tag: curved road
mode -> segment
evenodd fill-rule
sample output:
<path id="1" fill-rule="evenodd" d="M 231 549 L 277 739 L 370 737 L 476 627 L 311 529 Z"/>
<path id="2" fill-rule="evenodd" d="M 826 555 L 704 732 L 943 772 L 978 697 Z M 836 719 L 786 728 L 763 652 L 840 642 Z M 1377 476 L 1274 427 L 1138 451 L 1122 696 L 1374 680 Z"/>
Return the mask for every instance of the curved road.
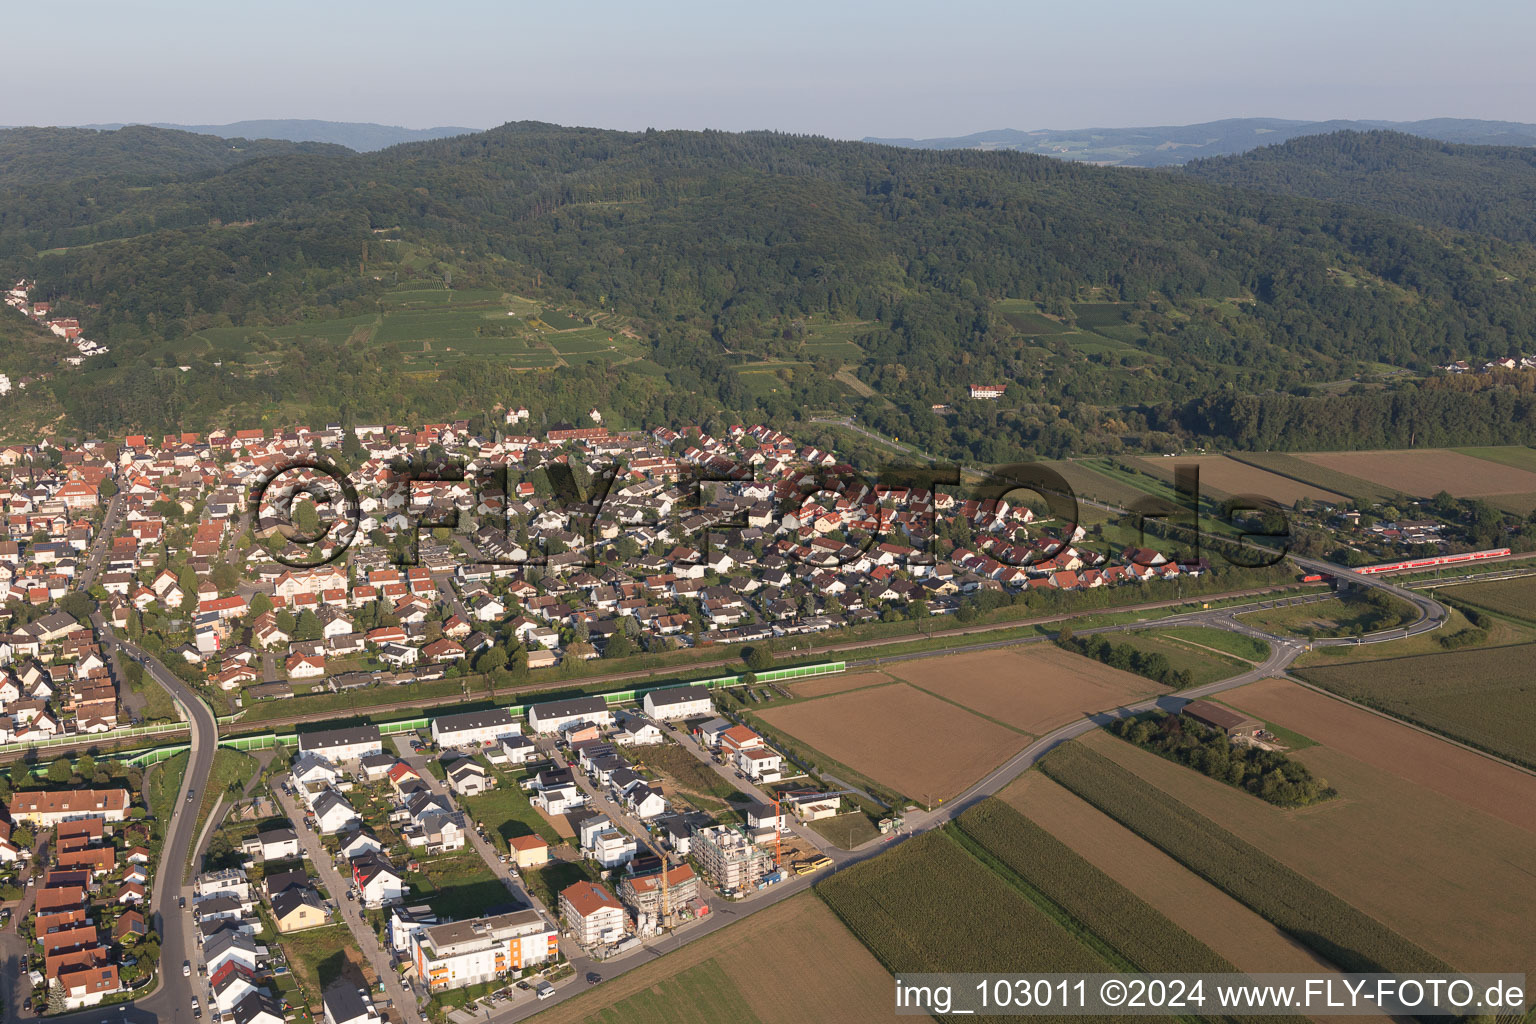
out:
<path id="1" fill-rule="evenodd" d="M 194 1024 L 191 1003 L 197 976 L 182 977 L 181 962 L 194 959 L 195 927 L 189 912 L 179 909 L 179 901 L 185 894 L 182 881 L 194 837 L 195 821 L 203 783 L 209 778 L 218 737 L 216 719 L 204 701 L 148 652 L 116 636 L 98 614 L 93 618 L 106 650 L 142 663 L 147 673 L 170 692 L 189 722 L 191 750 L 188 769 L 174 805 L 154 880 L 150 909 L 152 925 L 160 935 L 162 952 L 158 986 L 149 995 L 135 1000 L 120 1011 L 116 1006 L 91 1008 L 53 1019 L 68 1024 L 93 1024 L 113 1020 L 147 1024 L 152 1022 Z"/>

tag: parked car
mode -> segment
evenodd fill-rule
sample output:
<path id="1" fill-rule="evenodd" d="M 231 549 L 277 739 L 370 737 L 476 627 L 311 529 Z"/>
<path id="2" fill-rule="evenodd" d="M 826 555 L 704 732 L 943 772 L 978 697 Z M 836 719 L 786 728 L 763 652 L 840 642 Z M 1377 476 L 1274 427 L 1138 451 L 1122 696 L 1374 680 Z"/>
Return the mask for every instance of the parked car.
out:
<path id="1" fill-rule="evenodd" d="M 589 984 L 594 984 L 600 982 L 602 979 L 600 974 L 596 972 L 588 972 L 586 979 Z"/>
<path id="2" fill-rule="evenodd" d="M 191 977 L 191 962 L 188 960 L 183 963 L 183 977 Z"/>
<path id="3" fill-rule="evenodd" d="M 186 898 L 183 896 L 179 898 L 178 905 L 179 909 L 185 909 L 186 903 Z"/>

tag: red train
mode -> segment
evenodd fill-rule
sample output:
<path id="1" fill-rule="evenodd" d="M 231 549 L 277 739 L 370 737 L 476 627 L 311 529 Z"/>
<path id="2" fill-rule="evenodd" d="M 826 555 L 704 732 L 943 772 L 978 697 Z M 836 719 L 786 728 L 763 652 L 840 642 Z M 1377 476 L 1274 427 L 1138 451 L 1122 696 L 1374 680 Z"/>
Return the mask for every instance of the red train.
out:
<path id="1" fill-rule="evenodd" d="M 1452 554 L 1387 563 L 1357 568 L 1353 571 L 1362 574 L 1377 574 L 1407 570 L 1414 570 L 1434 568 L 1440 566 L 1482 561 L 1509 555 L 1512 551 L 1507 547 L 1456 554 Z"/>

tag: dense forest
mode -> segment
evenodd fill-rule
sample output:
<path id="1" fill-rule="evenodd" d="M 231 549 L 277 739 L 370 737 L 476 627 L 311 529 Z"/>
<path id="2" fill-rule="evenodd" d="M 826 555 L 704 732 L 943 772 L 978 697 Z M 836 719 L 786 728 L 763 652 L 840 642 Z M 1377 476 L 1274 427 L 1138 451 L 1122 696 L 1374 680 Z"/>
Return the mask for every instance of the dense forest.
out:
<path id="1" fill-rule="evenodd" d="M 549 394 L 554 417 L 570 417 L 599 397 L 628 425 L 756 415 L 787 421 L 835 407 L 943 456 L 983 460 L 1166 447 L 1190 441 L 1277 448 L 1445 443 L 1536 438 L 1536 402 L 1520 382 L 1423 380 L 1437 362 L 1518 352 L 1536 332 L 1536 251 L 1520 239 L 1341 203 L 1208 183 L 1190 175 L 1083 166 L 1020 153 L 913 150 L 770 133 L 616 132 L 517 122 L 485 133 L 358 154 L 332 147 L 263 142 L 226 167 L 225 141 L 141 127 L 114 133 L 0 132 L 0 172 L 13 182 L 0 197 L 0 272 L 37 279 L 37 295 L 80 317 L 113 352 L 51 382 L 74 430 L 195 427 L 235 414 L 407 418 L 479 413 L 515 393 Z M 360 351 L 342 341 L 271 344 L 259 367 L 198 361 L 182 372 L 169 345 L 207 328 L 262 328 L 372 314 L 390 290 L 413 281 L 497 291 L 624 315 L 642 328 L 643 361 L 517 372 L 490 360 L 421 379 L 400 375 L 387 350 Z M 803 322 L 816 317 L 860 323 L 856 359 L 832 359 L 803 348 Z M 772 393 L 750 390 L 734 370 L 764 359 L 796 361 Z M 1084 302 L 1113 306 L 1112 342 L 1076 328 Z M 989 380 L 1013 384 L 1003 402 L 965 403 L 965 385 Z M 78 185 L 34 171 L 52 157 L 97 175 Z M 830 384 L 844 364 L 868 398 Z M 1033 320 L 1000 313 L 1004 300 L 1030 304 Z"/>
<path id="2" fill-rule="evenodd" d="M 1520 242 L 1536 242 L 1536 148 L 1460 145 L 1394 132 L 1376 131 L 1365 133 L 1345 132 L 1304 137 L 1239 155 L 1192 161 L 1181 172 L 1208 182 L 1319 199 L 1398 214 L 1428 224 Z"/>

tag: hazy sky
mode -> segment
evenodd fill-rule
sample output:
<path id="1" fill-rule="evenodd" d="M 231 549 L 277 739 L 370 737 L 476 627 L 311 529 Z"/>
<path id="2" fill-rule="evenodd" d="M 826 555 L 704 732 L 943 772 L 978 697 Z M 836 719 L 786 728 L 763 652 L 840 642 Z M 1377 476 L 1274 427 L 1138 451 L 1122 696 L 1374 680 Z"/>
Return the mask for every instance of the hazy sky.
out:
<path id="1" fill-rule="evenodd" d="M 1062 2 L 769 0 L 757 3 L 470 0 L 401 3 L 394 0 L 271 0 L 258 4 L 214 0 L 62 1 L 35 9 L 5 41 L 0 83 L 7 100 L 0 122 L 42 124 L 141 121 L 196 123 L 295 117 L 397 124 L 483 127 L 523 119 L 618 128 L 769 128 L 845 137 L 953 135 L 984 129 L 1175 124 L 1238 116 L 1413 119 L 1442 115 L 1536 122 L 1536 3 L 1524 2 L 1378 0 L 1066 3 Z"/>

